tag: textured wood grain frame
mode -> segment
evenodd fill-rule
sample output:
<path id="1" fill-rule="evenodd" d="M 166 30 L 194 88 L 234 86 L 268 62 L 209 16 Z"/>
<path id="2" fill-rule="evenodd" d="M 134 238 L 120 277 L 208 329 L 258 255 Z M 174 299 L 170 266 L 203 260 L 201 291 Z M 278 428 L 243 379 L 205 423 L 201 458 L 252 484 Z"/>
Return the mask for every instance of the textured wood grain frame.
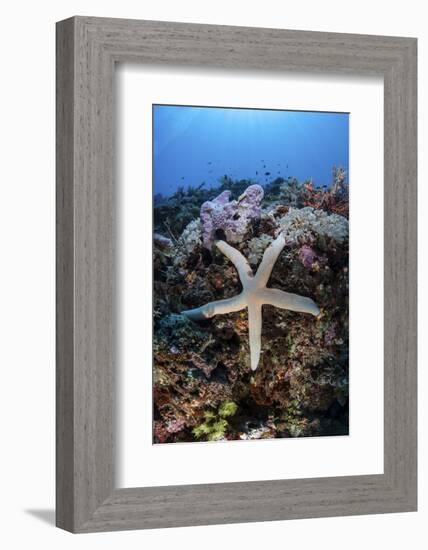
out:
<path id="1" fill-rule="evenodd" d="M 416 266 L 416 175 L 417 154 L 416 105 L 416 40 L 412 38 L 373 36 L 113 19 L 76 17 L 57 23 L 57 458 L 57 526 L 73 532 L 86 532 L 347 515 L 413 511 L 417 509 Z M 384 474 L 378 475 L 118 489 L 114 485 L 115 451 L 115 204 L 114 159 L 114 71 L 116 62 L 212 67 L 259 72 L 265 71 L 334 72 L 340 74 L 381 75 L 384 80 L 384 210 L 385 294 L 384 333 Z"/>

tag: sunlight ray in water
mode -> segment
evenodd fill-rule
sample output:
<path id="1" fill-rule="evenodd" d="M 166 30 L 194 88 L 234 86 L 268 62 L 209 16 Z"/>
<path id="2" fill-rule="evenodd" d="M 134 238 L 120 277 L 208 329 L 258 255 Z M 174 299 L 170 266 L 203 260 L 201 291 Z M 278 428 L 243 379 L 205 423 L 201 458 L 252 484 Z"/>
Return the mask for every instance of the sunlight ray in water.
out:
<path id="1" fill-rule="evenodd" d="M 316 185 L 327 185 L 330 181 L 331 169 L 334 164 L 348 168 L 348 130 L 349 118 L 347 113 L 330 113 L 283 111 L 276 110 L 192 107 L 155 105 L 153 109 L 154 156 L 156 160 L 154 177 L 156 190 L 164 195 L 171 195 L 180 184 L 198 186 L 203 182 L 212 187 L 218 184 L 218 179 L 226 174 L 236 179 L 250 179 L 263 184 L 276 176 L 287 177 L 291 175 L 300 179 L 311 177 Z"/>

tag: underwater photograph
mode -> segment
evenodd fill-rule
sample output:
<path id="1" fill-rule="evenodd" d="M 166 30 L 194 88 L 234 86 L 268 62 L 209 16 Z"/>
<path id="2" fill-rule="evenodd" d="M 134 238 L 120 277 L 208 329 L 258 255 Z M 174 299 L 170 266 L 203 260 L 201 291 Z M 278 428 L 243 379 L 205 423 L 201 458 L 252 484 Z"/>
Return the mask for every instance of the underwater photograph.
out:
<path id="1" fill-rule="evenodd" d="M 349 435 L 349 113 L 155 104 L 152 109 L 153 123 L 153 444 L 248 440 Z"/>

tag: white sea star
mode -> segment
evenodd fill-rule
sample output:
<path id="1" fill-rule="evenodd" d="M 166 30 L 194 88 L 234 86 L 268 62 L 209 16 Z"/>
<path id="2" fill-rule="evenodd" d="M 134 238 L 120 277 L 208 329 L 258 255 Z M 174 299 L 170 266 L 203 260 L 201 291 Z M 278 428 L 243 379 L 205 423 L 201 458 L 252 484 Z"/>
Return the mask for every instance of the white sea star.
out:
<path id="1" fill-rule="evenodd" d="M 266 304 L 294 311 L 308 313 L 317 316 L 321 311 L 312 299 L 280 290 L 266 287 L 273 268 L 278 257 L 285 245 L 285 240 L 282 232 L 266 249 L 259 267 L 255 275 L 246 258 L 236 249 L 221 240 L 215 243 L 222 253 L 230 259 L 237 269 L 243 288 L 241 293 L 234 297 L 209 303 L 198 308 L 181 312 L 193 321 L 204 320 L 220 314 L 236 312 L 248 307 L 249 342 L 250 346 L 251 368 L 254 372 L 257 368 L 261 352 L 262 306 Z"/>

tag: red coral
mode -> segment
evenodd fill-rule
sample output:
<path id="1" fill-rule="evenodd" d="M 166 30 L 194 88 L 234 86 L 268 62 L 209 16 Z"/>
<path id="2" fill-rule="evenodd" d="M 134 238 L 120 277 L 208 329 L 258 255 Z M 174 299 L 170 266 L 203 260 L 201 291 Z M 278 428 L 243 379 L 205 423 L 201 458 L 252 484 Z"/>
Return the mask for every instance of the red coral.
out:
<path id="1" fill-rule="evenodd" d="M 335 213 L 347 217 L 349 216 L 349 206 L 348 187 L 345 182 L 346 172 L 341 168 L 333 167 L 333 182 L 330 189 L 326 190 L 322 188 L 315 188 L 311 180 L 303 184 L 303 202 L 304 206 L 308 206 L 317 209 L 323 209 L 330 213 Z"/>

